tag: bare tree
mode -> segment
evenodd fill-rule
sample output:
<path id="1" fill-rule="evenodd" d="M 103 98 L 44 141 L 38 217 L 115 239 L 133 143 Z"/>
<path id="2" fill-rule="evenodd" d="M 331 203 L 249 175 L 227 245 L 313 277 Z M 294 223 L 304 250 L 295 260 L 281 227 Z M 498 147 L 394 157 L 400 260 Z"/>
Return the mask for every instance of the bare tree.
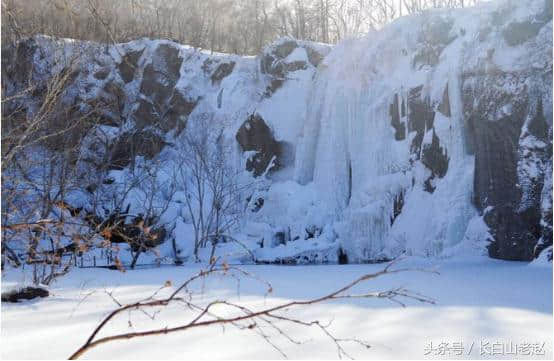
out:
<path id="1" fill-rule="evenodd" d="M 29 91 L 25 90 L 9 96 L 6 91 L 2 92 L 2 204 L 2 252 L 6 259 L 16 266 L 28 263 L 33 269 L 33 283 L 49 284 L 55 278 L 67 273 L 75 260 L 75 255 L 88 249 L 94 237 L 87 232 L 88 227 L 80 216 L 65 206 L 66 197 L 80 188 L 79 155 L 80 139 L 95 119 L 89 112 L 82 113 L 67 105 L 64 100 L 64 94 L 72 76 L 74 62 L 70 61 L 67 67 L 44 82 L 36 81 Z M 29 92 L 41 94 L 39 103 L 33 105 L 27 96 Z M 7 88 L 9 81 L 3 78 L 3 90 Z"/>
<path id="2" fill-rule="evenodd" d="M 240 192 L 241 188 L 237 180 L 237 173 L 229 164 L 231 163 L 227 157 L 230 151 L 224 141 L 222 128 L 217 129 L 213 119 L 206 116 L 193 127 L 189 127 L 178 143 L 176 152 L 177 162 L 175 177 L 179 189 L 183 191 L 185 206 L 182 210 L 186 213 L 184 218 L 190 220 L 194 230 L 194 255 L 197 261 L 199 249 L 207 246 L 208 242 L 212 242 L 212 257 L 218 242 L 222 241 L 222 237 L 236 224 L 242 211 L 240 204 Z"/>
<path id="3" fill-rule="evenodd" d="M 278 36 L 289 36 L 299 39 L 335 43 L 347 37 L 358 36 L 382 27 L 399 16 L 418 13 L 433 7 L 463 7 L 475 4 L 478 0 L 209 0 L 202 1 L 194 0 L 39 0 L 28 1 L 2 0 L 2 41 L 11 41 L 35 34 L 43 34 L 104 42 L 125 42 L 142 37 L 167 38 L 199 48 L 244 54 L 256 54 L 269 42 Z"/>

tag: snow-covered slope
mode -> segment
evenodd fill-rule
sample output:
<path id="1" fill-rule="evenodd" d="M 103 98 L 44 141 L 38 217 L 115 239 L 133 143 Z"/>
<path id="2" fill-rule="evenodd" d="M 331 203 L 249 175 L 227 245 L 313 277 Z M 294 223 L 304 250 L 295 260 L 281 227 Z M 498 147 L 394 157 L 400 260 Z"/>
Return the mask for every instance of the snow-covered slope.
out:
<path id="1" fill-rule="evenodd" d="M 223 128 L 226 141 L 233 144 L 232 164 L 239 170 L 246 170 L 243 179 L 256 182 L 244 196 L 244 214 L 233 234 L 253 251 L 258 261 L 311 262 L 338 262 L 372 262 L 395 257 L 403 253 L 427 256 L 443 256 L 488 251 L 493 258 L 529 260 L 552 244 L 552 155 L 552 2 L 536 0 L 516 2 L 494 1 L 475 8 L 429 11 L 417 16 L 401 18 L 379 32 L 331 46 L 285 38 L 270 45 L 257 57 L 212 54 L 168 41 L 146 39 L 110 46 L 44 37 L 28 39 L 3 53 L 3 81 L 9 94 L 23 88 L 28 72 L 35 83 L 70 65 L 70 59 L 78 55 L 75 75 L 67 91 L 67 104 L 76 105 L 76 112 L 88 112 L 100 103 L 103 125 L 89 131 L 102 131 L 118 151 L 111 155 L 110 176 L 117 182 L 101 186 L 113 194 L 129 168 L 163 157 L 166 161 L 159 174 L 170 172 L 174 153 L 181 137 L 206 119 Z M 161 221 L 184 255 L 190 254 L 191 228 L 181 211 L 182 201 L 171 199 Z M 219 253 L 239 252 L 238 259 L 247 260 L 248 254 L 232 245 L 221 244 Z M 67 200 L 85 206 L 93 200 L 85 190 Z M 131 191 L 127 200 L 138 214 L 145 200 Z M 129 140 L 136 136 L 145 141 L 142 149 L 129 149 Z M 161 256 L 172 256 L 172 241 L 161 245 Z M 33 94 L 23 100 L 32 112 Z M 105 154 L 95 154 L 99 162 Z"/>

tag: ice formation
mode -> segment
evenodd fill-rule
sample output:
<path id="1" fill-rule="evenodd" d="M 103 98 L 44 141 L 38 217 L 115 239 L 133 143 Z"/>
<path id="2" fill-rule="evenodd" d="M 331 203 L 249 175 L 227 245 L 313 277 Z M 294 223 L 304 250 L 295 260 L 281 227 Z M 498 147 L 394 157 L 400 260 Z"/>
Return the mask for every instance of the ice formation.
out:
<path id="1" fill-rule="evenodd" d="M 491 255 L 499 258 L 529 259 L 533 246 L 551 226 L 552 216 L 546 200 L 552 197 L 551 177 L 552 115 L 552 14 L 547 2 L 537 0 L 514 3 L 502 1 L 486 2 L 475 8 L 430 10 L 416 16 L 402 17 L 380 31 L 331 46 L 286 38 L 269 45 L 258 58 L 213 54 L 167 41 L 145 40 L 110 46 L 39 37 L 31 40 L 32 59 L 25 59 L 39 65 L 34 71 L 44 74 L 59 71 L 49 65 L 61 56 L 48 48 L 63 43 L 63 52 L 90 51 L 82 59 L 81 71 L 73 88 L 74 99 L 87 100 L 124 94 L 121 112 L 126 122 L 120 127 L 103 126 L 115 139 L 130 128 L 153 132 L 170 144 L 179 142 L 183 128 L 189 132 L 206 117 L 223 129 L 227 143 L 233 145 L 232 163 L 239 171 L 248 165 L 261 175 L 245 197 L 246 211 L 233 236 L 242 239 L 260 261 L 336 262 L 339 254 L 346 254 L 349 262 L 373 262 L 393 258 L 402 254 L 444 257 L 468 251 L 483 253 L 489 241 L 499 245 Z M 162 217 L 183 254 L 190 253 L 191 231 L 177 194 Z M 257 144 L 247 119 L 257 119 L 272 145 Z M 245 261 L 245 251 L 223 243 L 217 252 L 230 253 Z M 152 156 L 139 155 L 138 163 L 157 157 L 172 158 L 172 146 Z M 129 194 L 129 200 L 137 210 L 143 201 L 139 194 Z M 124 180 L 127 164 L 119 170 L 112 170 L 109 176 Z M 161 246 L 161 255 L 171 257 L 171 241 Z M 248 142 L 248 151 L 236 143 L 241 131 Z M 171 174 L 172 162 L 167 162 L 160 174 Z M 37 49 L 48 55 L 41 59 L 33 52 Z M 163 118 L 162 124 L 154 124 L 152 118 Z M 252 172 L 242 175 L 250 183 Z"/>

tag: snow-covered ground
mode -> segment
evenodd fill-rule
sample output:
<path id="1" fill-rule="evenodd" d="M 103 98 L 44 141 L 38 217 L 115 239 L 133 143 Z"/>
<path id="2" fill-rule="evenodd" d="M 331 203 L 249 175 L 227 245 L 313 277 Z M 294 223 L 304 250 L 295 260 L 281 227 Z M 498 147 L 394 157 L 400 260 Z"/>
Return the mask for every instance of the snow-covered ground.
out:
<path id="1" fill-rule="evenodd" d="M 366 350 L 354 345 L 347 348 L 353 357 L 368 359 L 397 358 L 468 358 L 506 357 L 552 359 L 552 266 L 491 260 L 483 257 L 441 261 L 427 259 L 409 258 L 394 267 L 413 267 L 437 270 L 440 274 L 413 271 L 385 276 L 364 285 L 372 290 L 383 290 L 401 286 L 434 298 L 438 304 L 430 306 L 408 300 L 406 309 L 385 300 L 337 301 L 288 311 L 305 320 L 333 320 L 331 329 L 337 337 L 355 337 L 368 341 L 373 347 Z M 182 267 L 167 267 L 121 272 L 99 269 L 76 269 L 51 287 L 52 297 L 15 304 L 2 304 L 1 358 L 66 358 L 83 342 L 95 326 L 116 305 L 105 291 L 110 291 L 122 303 L 147 297 L 169 279 L 174 286 L 200 269 L 199 264 Z M 325 294 L 364 274 L 382 270 L 383 264 L 367 265 L 281 266 L 241 266 L 246 270 L 272 283 L 273 293 L 264 298 L 265 288 L 258 283 L 243 279 L 238 287 L 236 282 L 229 278 L 216 277 L 203 283 L 205 299 L 228 297 L 254 309 L 287 300 L 309 298 Z M 84 358 L 107 358 L 130 359 L 140 358 L 219 359 L 274 359 L 282 356 L 255 334 L 231 328 L 212 327 L 165 336 L 139 339 L 103 345 L 86 354 Z M 335 346 L 318 329 L 286 326 L 291 335 L 306 342 L 300 346 L 275 336 L 274 340 L 290 358 L 337 358 Z M 129 331 L 130 324 L 136 330 L 154 326 L 174 325 L 185 316 L 185 310 L 177 307 L 164 311 L 153 321 L 138 313 L 125 314 L 106 332 Z M 21 274 L 9 271 L 3 279 L 3 290 L 13 287 L 20 279 Z M 440 342 L 446 343 L 450 348 L 441 356 Z M 517 355 L 505 355 L 510 348 L 517 351 Z"/>

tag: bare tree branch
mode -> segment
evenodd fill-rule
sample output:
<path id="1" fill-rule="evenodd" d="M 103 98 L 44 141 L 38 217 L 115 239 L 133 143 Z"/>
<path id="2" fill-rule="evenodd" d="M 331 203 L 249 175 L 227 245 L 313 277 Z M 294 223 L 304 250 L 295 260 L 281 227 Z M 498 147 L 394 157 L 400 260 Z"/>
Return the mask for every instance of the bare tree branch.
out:
<path id="1" fill-rule="evenodd" d="M 320 303 L 333 300 L 357 298 L 370 299 L 385 299 L 405 305 L 400 299 L 409 299 L 434 305 L 435 300 L 403 288 L 397 288 L 384 291 L 355 294 L 349 293 L 355 286 L 363 284 L 378 277 L 409 271 L 423 271 L 419 269 L 402 268 L 390 269 L 396 262 L 392 262 L 379 272 L 363 275 L 342 287 L 334 291 L 315 298 L 287 302 L 257 310 L 224 300 L 214 300 L 203 306 L 192 301 L 192 291 L 188 288 L 193 282 L 216 274 L 227 275 L 234 272 L 247 277 L 253 277 L 250 273 L 239 268 L 226 265 L 218 266 L 214 263 L 206 270 L 201 271 L 184 282 L 168 297 L 161 299 L 149 298 L 145 300 L 121 306 L 109 313 L 93 331 L 85 343 L 71 355 L 69 359 L 77 359 L 91 349 L 103 344 L 120 340 L 126 340 L 134 338 L 168 334 L 183 331 L 194 328 L 230 324 L 254 331 L 274 348 L 284 355 L 282 351 L 261 328 L 260 323 L 268 324 L 289 342 L 296 344 L 302 343 L 289 336 L 287 332 L 275 321 L 282 321 L 302 326 L 318 328 L 335 344 L 339 358 L 350 356 L 342 345 L 348 343 L 355 343 L 369 349 L 370 345 L 366 342 L 355 338 L 338 338 L 329 329 L 330 324 L 324 325 L 320 320 L 306 321 L 299 318 L 284 315 L 282 311 L 303 306 L 309 306 Z M 142 331 L 128 332 L 96 338 L 100 331 L 118 315 L 129 310 L 141 310 L 154 307 L 165 307 L 174 302 L 183 302 L 193 313 L 193 319 L 178 326 L 157 328 Z M 216 305 L 229 307 L 241 311 L 238 315 L 224 317 L 215 315 L 211 310 Z M 266 283 L 268 293 L 272 291 L 271 285 Z"/>

